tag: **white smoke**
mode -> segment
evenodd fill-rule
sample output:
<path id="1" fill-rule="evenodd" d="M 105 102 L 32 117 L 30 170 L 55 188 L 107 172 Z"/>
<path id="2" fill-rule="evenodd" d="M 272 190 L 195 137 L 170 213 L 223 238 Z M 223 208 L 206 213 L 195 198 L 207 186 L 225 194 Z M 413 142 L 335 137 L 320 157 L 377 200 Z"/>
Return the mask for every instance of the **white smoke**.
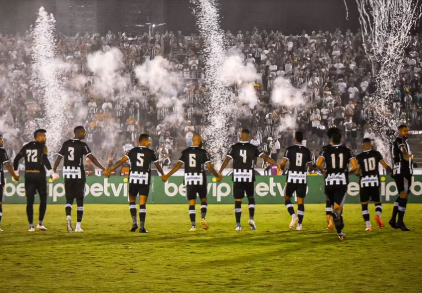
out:
<path id="1" fill-rule="evenodd" d="M 157 108 L 169 108 L 172 110 L 172 114 L 166 116 L 164 122 L 174 123 L 175 122 L 182 122 L 184 119 L 184 106 L 183 108 L 184 101 L 178 98 L 178 94 L 182 86 L 181 80 L 178 74 L 173 69 L 169 61 L 160 56 L 156 56 L 153 60 L 148 60 L 141 65 L 135 68 L 135 73 L 140 85 L 146 86 L 150 92 L 156 96 L 157 100 Z"/>
<path id="2" fill-rule="evenodd" d="M 87 60 L 87 64 L 88 68 L 92 71 L 94 75 L 93 86 L 94 91 L 104 97 L 113 96 L 115 90 L 124 91 L 128 85 L 128 81 L 123 77 L 122 72 L 123 67 L 124 69 L 123 55 L 121 51 L 117 48 L 113 48 L 105 53 L 98 51 L 92 54 L 88 55 Z"/>

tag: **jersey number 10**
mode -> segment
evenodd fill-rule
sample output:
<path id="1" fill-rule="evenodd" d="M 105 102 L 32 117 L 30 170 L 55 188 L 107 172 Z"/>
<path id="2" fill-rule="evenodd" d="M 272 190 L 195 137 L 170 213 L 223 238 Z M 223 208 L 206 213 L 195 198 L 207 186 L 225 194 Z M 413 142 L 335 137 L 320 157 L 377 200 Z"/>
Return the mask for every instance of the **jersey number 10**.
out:
<path id="1" fill-rule="evenodd" d="M 375 158 L 371 157 L 372 158 L 368 158 L 364 160 L 365 170 L 366 172 L 373 171 L 376 169 L 376 163 Z"/>

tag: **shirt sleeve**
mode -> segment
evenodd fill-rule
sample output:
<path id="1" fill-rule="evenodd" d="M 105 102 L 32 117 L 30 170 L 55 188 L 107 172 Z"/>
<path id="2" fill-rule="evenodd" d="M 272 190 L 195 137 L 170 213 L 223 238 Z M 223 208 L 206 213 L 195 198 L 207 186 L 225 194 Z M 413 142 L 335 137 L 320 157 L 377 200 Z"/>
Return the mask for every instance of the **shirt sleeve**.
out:
<path id="1" fill-rule="evenodd" d="M 130 159 L 130 154 L 129 156 L 130 152 L 131 151 L 127 151 L 125 152 L 125 156 L 129 161 Z"/>
<path id="2" fill-rule="evenodd" d="M 85 142 L 84 144 L 83 149 L 83 154 L 86 156 L 92 155 L 90 154 L 92 153 L 89 147 Z"/>
<path id="3" fill-rule="evenodd" d="M 283 159 L 289 160 L 288 153 L 289 155 L 289 151 L 290 150 L 286 149 L 283 156 Z"/>
<path id="4" fill-rule="evenodd" d="M 58 153 L 58 154 L 60 157 L 64 157 L 65 155 L 65 144 L 63 144 L 59 152 Z"/>
<path id="5" fill-rule="evenodd" d="M 9 160 L 9 159 L 6 151 L 4 149 L 0 154 L 0 162 L 2 165 L 10 161 Z"/>
<path id="6" fill-rule="evenodd" d="M 234 151 L 233 147 L 231 147 L 227 155 L 226 156 L 231 158 L 232 160 L 234 156 Z"/>
<path id="7" fill-rule="evenodd" d="M 159 161 L 159 158 L 156 152 L 154 150 L 152 156 L 152 161 L 155 163 Z"/>
<path id="8" fill-rule="evenodd" d="M 261 149 L 257 147 L 255 147 L 255 157 L 261 157 L 264 153 L 265 152 L 261 151 Z"/>
<path id="9" fill-rule="evenodd" d="M 206 151 L 205 150 L 204 156 L 204 160 L 205 160 L 204 164 L 211 163 L 211 159 L 210 154 Z"/>
<path id="10" fill-rule="evenodd" d="M 180 163 L 185 164 L 186 158 L 186 152 L 182 152 L 180 158 L 179 157 L 179 162 L 182 162 Z"/>

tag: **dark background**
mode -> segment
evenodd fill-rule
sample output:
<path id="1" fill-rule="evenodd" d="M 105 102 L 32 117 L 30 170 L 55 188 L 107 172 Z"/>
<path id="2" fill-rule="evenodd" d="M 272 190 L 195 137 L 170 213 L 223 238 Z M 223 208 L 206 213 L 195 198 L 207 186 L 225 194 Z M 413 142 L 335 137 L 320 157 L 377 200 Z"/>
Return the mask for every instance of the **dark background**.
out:
<path id="1" fill-rule="evenodd" d="M 103 34 L 109 30 L 115 31 L 124 31 L 139 34 L 145 30 L 137 27 L 134 24 L 157 23 L 167 23 L 161 30 L 166 29 L 176 31 L 181 30 L 186 34 L 195 32 L 195 19 L 192 13 L 192 6 L 188 0 L 0 0 L 0 33 L 12 34 L 25 31 L 35 22 L 37 10 L 42 6 L 56 17 L 58 30 L 67 34 L 73 35 L 79 32 L 98 32 Z M 357 6 L 355 0 L 346 0 L 349 11 L 349 20 L 346 19 L 346 9 L 343 0 L 220 0 L 221 27 L 232 32 L 252 30 L 254 25 L 261 29 L 274 30 L 278 29 L 285 34 L 294 34 L 301 33 L 304 29 L 308 34 L 313 30 L 334 31 L 335 27 L 343 30 L 350 29 L 355 32 L 359 27 Z M 421 25 L 417 30 L 421 31 Z"/>

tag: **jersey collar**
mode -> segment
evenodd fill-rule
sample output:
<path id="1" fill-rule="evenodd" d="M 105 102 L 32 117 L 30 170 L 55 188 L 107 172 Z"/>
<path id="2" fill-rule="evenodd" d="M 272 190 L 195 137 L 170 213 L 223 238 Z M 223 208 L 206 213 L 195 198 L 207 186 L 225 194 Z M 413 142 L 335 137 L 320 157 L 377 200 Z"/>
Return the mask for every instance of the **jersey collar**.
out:
<path id="1" fill-rule="evenodd" d="M 239 141 L 239 143 L 249 143 L 249 141 Z"/>
<path id="2" fill-rule="evenodd" d="M 339 145 L 331 145 L 334 147 L 338 147 L 343 145 L 341 144 L 337 144 Z"/>

